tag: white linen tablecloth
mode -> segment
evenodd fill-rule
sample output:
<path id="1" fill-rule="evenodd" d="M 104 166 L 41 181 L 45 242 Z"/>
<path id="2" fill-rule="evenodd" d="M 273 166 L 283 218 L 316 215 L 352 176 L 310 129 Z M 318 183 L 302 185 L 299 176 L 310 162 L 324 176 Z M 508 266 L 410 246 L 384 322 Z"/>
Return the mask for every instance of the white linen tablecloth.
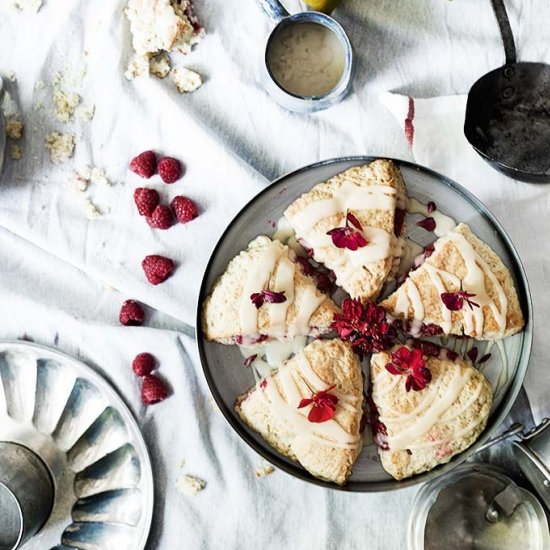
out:
<path id="1" fill-rule="evenodd" d="M 460 145 L 460 108 L 441 116 L 441 101 L 418 108 L 415 144 L 410 151 L 400 122 L 400 97 L 385 95 L 389 91 L 421 98 L 465 93 L 479 76 L 503 63 L 502 45 L 489 1 L 469 0 L 346 0 L 335 14 L 348 31 L 357 53 L 359 69 L 351 96 L 326 112 L 305 116 L 288 113 L 272 102 L 261 86 L 260 65 L 270 24 L 252 0 L 196 0 L 196 10 L 208 34 L 202 43 L 180 63 L 207 76 L 204 86 L 194 94 L 180 96 L 171 83 L 153 78 L 129 82 L 122 76 L 131 52 L 128 20 L 123 16 L 124 1 L 46 0 L 38 14 L 12 11 L 7 0 L 0 6 L 0 75 L 16 74 L 17 82 L 7 81 L 8 90 L 26 124 L 22 161 L 7 160 L 0 186 L 0 338 L 25 337 L 79 356 L 113 383 L 132 407 L 152 452 L 157 488 L 155 517 L 148 547 L 152 550 L 260 548 L 309 549 L 403 549 L 406 545 L 406 526 L 416 488 L 385 494 L 344 494 L 311 486 L 280 472 L 256 480 L 255 470 L 262 465 L 258 456 L 244 445 L 212 406 L 194 346 L 193 329 L 197 294 L 204 268 L 217 238 L 237 211 L 273 178 L 311 162 L 342 155 L 371 154 L 416 160 L 457 179 L 482 199 L 503 223 L 524 261 L 535 302 L 536 330 L 533 360 L 525 385 L 536 421 L 548 413 L 546 359 L 550 354 L 550 341 L 545 335 L 550 299 L 545 284 L 550 270 L 548 228 L 550 195 L 546 187 L 513 182 L 495 173 Z M 190 225 L 154 232 L 136 213 L 132 197 L 135 186 L 145 183 L 126 169 L 131 156 L 150 148 L 182 159 L 186 166 L 185 178 L 173 185 L 153 184 L 166 198 L 186 194 L 198 202 L 202 215 Z M 541 0 L 507 2 L 521 60 L 550 60 L 547 30 L 550 23 L 550 7 Z M 97 108 L 93 121 L 63 125 L 51 117 L 48 86 L 57 71 L 76 74 L 86 65 L 86 73 L 76 91 Z M 148 350 L 160 359 L 161 371 L 174 393 L 165 403 L 145 409 L 140 403 L 138 386 L 129 367 L 134 354 Z M 92 186 L 89 192 L 106 215 L 91 221 L 83 215 L 83 198 L 66 185 L 72 171 L 86 164 L 104 167 L 115 184 L 107 190 Z M 44 148 L 44 135 L 52 130 L 73 131 L 77 137 L 75 158 L 59 166 L 52 165 Z M 139 266 L 144 255 L 161 253 L 177 259 L 178 269 L 170 280 L 156 288 L 146 282 Z M 119 304 L 131 297 L 148 305 L 148 319 L 144 327 L 121 327 L 118 322 Z M 174 482 L 186 472 L 208 481 L 205 490 L 194 497 L 182 496 Z M 291 12 L 301 8 L 299 1 L 288 2 Z M 46 82 L 46 90 L 34 89 L 39 80 Z"/>

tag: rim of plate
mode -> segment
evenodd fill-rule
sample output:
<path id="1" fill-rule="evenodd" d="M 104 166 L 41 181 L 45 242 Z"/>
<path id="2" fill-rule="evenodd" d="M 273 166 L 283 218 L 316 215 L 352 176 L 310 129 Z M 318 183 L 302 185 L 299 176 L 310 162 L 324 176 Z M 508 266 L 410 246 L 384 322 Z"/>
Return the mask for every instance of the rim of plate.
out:
<path id="1" fill-rule="evenodd" d="M 86 373 L 109 398 L 115 401 L 129 429 L 133 431 L 136 441 L 139 445 L 140 458 L 142 457 L 145 461 L 142 475 L 145 471 L 145 483 L 149 490 L 149 497 L 146 501 L 142 517 L 145 517 L 144 526 L 145 530 L 137 548 L 140 550 L 144 549 L 150 536 L 154 509 L 154 501 L 155 487 L 151 459 L 149 451 L 143 435 L 135 418 L 122 396 L 108 380 L 82 361 L 66 353 L 45 345 L 23 340 L 0 340 L 0 346 L 11 346 L 41 350 L 51 356 L 59 358 L 72 365 L 77 373 L 82 372 Z M 49 517 L 45 525 L 49 523 Z"/>
<path id="2" fill-rule="evenodd" d="M 524 268 L 519 256 L 508 235 L 498 220 L 480 200 L 460 184 L 436 171 L 413 162 L 384 156 L 365 156 L 360 155 L 333 158 L 311 164 L 284 174 L 268 185 L 243 206 L 231 221 L 220 237 L 211 254 L 204 273 L 200 288 L 197 306 L 196 329 L 196 342 L 203 372 L 212 395 L 226 420 L 237 434 L 255 451 L 274 466 L 288 474 L 315 485 L 344 492 L 382 492 L 410 487 L 439 477 L 455 468 L 477 452 L 478 448 L 490 439 L 510 411 L 521 389 L 530 360 L 533 336 L 533 324 L 532 301 L 528 282 Z M 500 404 L 489 418 L 488 426 L 470 447 L 447 462 L 438 466 L 431 470 L 400 481 L 393 479 L 382 481 L 349 481 L 346 485 L 341 486 L 315 478 L 298 463 L 290 464 L 278 453 L 267 444 L 263 445 L 255 439 L 244 424 L 224 402 L 218 390 L 204 352 L 204 346 L 208 344 L 203 334 L 201 321 L 202 303 L 208 294 L 206 284 L 212 265 L 228 234 L 234 224 L 248 213 L 249 209 L 265 194 L 282 185 L 289 179 L 318 167 L 344 162 L 368 163 L 381 158 L 393 161 L 399 166 L 404 166 L 436 178 L 440 183 L 452 189 L 469 201 L 493 228 L 508 250 L 514 265 L 510 266 L 518 285 L 517 289 L 526 323 L 523 331 L 520 356 L 515 368 L 514 378 Z"/>

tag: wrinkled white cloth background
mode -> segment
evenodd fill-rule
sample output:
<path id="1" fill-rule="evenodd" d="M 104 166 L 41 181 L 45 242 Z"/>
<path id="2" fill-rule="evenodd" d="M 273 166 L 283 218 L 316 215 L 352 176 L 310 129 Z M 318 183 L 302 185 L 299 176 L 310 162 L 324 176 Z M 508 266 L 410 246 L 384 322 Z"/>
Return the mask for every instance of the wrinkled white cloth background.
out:
<path id="1" fill-rule="evenodd" d="M 505 226 L 524 261 L 535 302 L 536 332 L 532 364 L 525 383 L 536 421 L 548 412 L 546 360 L 550 355 L 550 341 L 545 336 L 550 301 L 546 281 L 550 268 L 550 245 L 547 222 L 550 212 L 550 195 L 546 187 L 513 182 L 493 172 L 461 144 L 460 106 L 442 117 L 442 102 L 417 102 L 416 135 L 412 154 L 403 135 L 399 97 L 388 102 L 387 90 L 420 98 L 465 93 L 479 76 L 503 63 L 503 50 L 489 0 L 346 0 L 334 15 L 348 31 L 357 53 L 359 68 L 351 97 L 328 111 L 307 116 L 288 113 L 273 103 L 261 86 L 260 65 L 270 25 L 252 0 L 196 0 L 196 10 L 207 31 L 207 37 L 181 64 L 207 75 L 205 84 L 196 94 L 180 96 L 171 83 L 153 78 L 129 82 L 122 76 L 130 54 L 129 25 L 122 14 L 125 1 L 47 0 L 38 15 L 9 11 L 6 0 L 0 7 L 0 74 L 17 73 L 17 83 L 8 82 L 9 93 L 17 102 L 26 123 L 23 161 L 7 161 L 0 186 L 0 338 L 28 338 L 78 356 L 108 378 L 119 390 L 136 415 L 153 455 L 156 484 L 156 510 L 148 548 L 165 550 L 254 548 L 315 549 L 401 549 L 406 547 L 406 527 L 416 489 L 369 495 L 342 494 L 308 485 L 281 472 L 257 480 L 254 473 L 262 461 L 242 443 L 211 405 L 192 337 L 197 293 L 208 257 L 221 232 L 241 207 L 273 178 L 314 161 L 343 155 L 368 154 L 414 159 L 455 178 L 481 198 Z M 183 159 L 187 169 L 184 179 L 171 186 L 154 183 L 167 200 L 180 192 L 198 201 L 202 214 L 194 223 L 164 232 L 151 230 L 136 213 L 132 198 L 134 188 L 144 182 L 125 168 L 132 155 L 149 148 Z M 33 89 L 37 80 L 51 81 L 55 71 L 76 70 L 88 65 L 80 94 L 97 108 L 91 123 L 59 124 L 51 116 L 48 109 L 32 110 L 45 93 Z M 550 61 L 550 7 L 542 0 L 507 1 L 520 60 Z M 160 358 L 162 374 L 174 390 L 172 398 L 148 410 L 140 405 L 139 388 L 128 367 L 134 354 L 148 350 Z M 100 207 L 111 212 L 91 222 L 83 215 L 82 197 L 65 185 L 71 171 L 86 164 L 102 166 L 116 183 L 110 190 L 91 190 Z M 56 168 L 51 164 L 42 143 L 46 132 L 71 129 L 79 136 L 74 159 Z M 140 268 L 141 258 L 152 253 L 168 254 L 179 262 L 172 279 L 155 288 L 146 282 Z M 130 296 L 150 306 L 145 327 L 121 327 L 118 322 L 119 305 Z M 207 488 L 195 497 L 183 497 L 175 488 L 175 480 L 186 472 L 207 480 Z M 290 11 L 301 9 L 298 1 L 287 1 Z M 383 104 L 390 104 L 397 120 Z"/>

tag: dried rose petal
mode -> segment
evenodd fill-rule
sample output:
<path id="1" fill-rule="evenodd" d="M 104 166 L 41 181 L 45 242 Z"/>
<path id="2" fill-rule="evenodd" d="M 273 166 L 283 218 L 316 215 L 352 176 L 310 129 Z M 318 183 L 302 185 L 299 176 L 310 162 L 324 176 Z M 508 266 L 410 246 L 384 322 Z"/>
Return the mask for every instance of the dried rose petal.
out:
<path id="1" fill-rule="evenodd" d="M 391 354 L 391 363 L 387 364 L 386 368 L 391 374 L 398 375 L 407 374 L 407 378 L 405 382 L 405 388 L 408 393 L 410 390 L 417 391 L 423 390 L 431 381 L 432 377 L 431 371 L 426 366 L 426 361 L 424 360 L 422 351 L 416 348 L 411 351 L 407 347 L 403 346 Z"/>
<path id="2" fill-rule="evenodd" d="M 257 293 L 251 294 L 250 298 L 252 302 L 258 310 L 264 303 L 282 303 L 286 301 L 285 291 L 279 292 L 272 291 L 268 289 L 264 289 Z"/>
<path id="3" fill-rule="evenodd" d="M 265 388 L 267 386 L 268 380 L 269 379 L 265 378 L 260 382 L 260 387 L 263 388 Z"/>
<path id="4" fill-rule="evenodd" d="M 372 398 L 370 390 L 367 396 L 367 402 L 370 415 L 370 423 L 374 442 L 381 450 L 389 450 L 389 447 L 387 439 L 387 429 L 384 423 L 379 420 L 379 411 Z"/>
<path id="5" fill-rule="evenodd" d="M 431 243 L 425 247 L 423 253 L 425 259 L 429 258 L 433 253 L 435 249 L 435 247 L 434 243 Z"/>
<path id="6" fill-rule="evenodd" d="M 431 201 L 427 203 L 427 210 L 430 214 L 437 210 L 437 207 L 435 202 Z"/>
<path id="7" fill-rule="evenodd" d="M 436 227 L 436 223 L 433 217 L 427 217 L 417 222 L 416 225 L 428 231 L 432 232 L 434 231 Z"/>
<path id="8" fill-rule="evenodd" d="M 334 384 L 327 389 L 314 393 L 311 398 L 305 398 L 301 400 L 297 408 L 299 409 L 311 405 L 312 406 L 308 414 L 308 420 L 313 423 L 320 423 L 332 419 L 335 415 L 335 411 L 338 400 L 338 396 L 328 393 L 336 387 Z"/>
<path id="9" fill-rule="evenodd" d="M 461 310 L 465 301 L 469 306 L 471 310 L 474 307 L 480 307 L 478 303 L 474 302 L 469 299 L 475 296 L 475 294 L 460 290 L 460 291 L 449 293 L 446 292 L 441 294 L 441 299 L 447 308 L 452 311 L 456 311 Z"/>
<path id="10" fill-rule="evenodd" d="M 246 358 L 244 365 L 246 367 L 250 367 L 250 365 L 254 362 L 257 357 L 257 354 L 253 354 Z"/>
<path id="11" fill-rule="evenodd" d="M 396 207 L 394 217 L 394 234 L 396 237 L 400 236 L 402 231 L 405 220 L 406 213 L 405 209 L 397 208 Z"/>
<path id="12" fill-rule="evenodd" d="M 305 275 L 312 276 L 314 273 L 314 269 L 313 267 L 308 260 L 308 259 L 302 256 L 297 256 L 295 260 L 295 262 L 299 264 L 302 270 Z"/>
<path id="13" fill-rule="evenodd" d="M 362 227 L 358 219 L 349 211 L 346 215 L 346 222 L 345 226 L 332 229 L 327 232 L 327 235 L 331 236 L 333 244 L 338 248 L 346 248 L 353 251 L 357 250 L 357 249 L 365 246 L 369 243 L 361 233 Z M 350 223 L 354 228 L 350 227 Z"/>
<path id="14" fill-rule="evenodd" d="M 478 357 L 478 348 L 475 346 L 474 345 L 467 353 L 467 355 L 471 361 L 471 362 L 475 364 Z"/>

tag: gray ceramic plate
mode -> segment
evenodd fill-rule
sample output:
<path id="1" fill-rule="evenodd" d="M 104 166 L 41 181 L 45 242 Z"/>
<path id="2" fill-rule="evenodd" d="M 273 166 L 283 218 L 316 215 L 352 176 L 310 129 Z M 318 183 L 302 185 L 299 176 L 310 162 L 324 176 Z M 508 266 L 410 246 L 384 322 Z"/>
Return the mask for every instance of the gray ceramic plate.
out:
<path id="1" fill-rule="evenodd" d="M 458 184 L 433 171 L 408 162 L 396 160 L 402 171 L 410 195 L 423 202 L 435 201 L 439 210 L 457 220 L 468 224 L 476 235 L 491 246 L 509 268 L 514 278 L 527 323 L 525 331 L 504 341 L 506 361 L 493 347 L 493 357 L 484 367 L 484 372 L 494 386 L 500 386 L 487 427 L 476 443 L 465 452 L 455 457 L 447 464 L 408 480 L 398 482 L 389 477 L 380 466 L 374 445 L 364 447 L 348 484 L 342 489 L 350 491 L 382 491 L 404 487 L 432 479 L 451 469 L 476 452 L 477 448 L 490 438 L 509 411 L 521 387 L 528 365 L 532 340 L 532 309 L 527 280 L 519 258 L 503 228 L 481 202 Z M 233 428 L 252 448 L 277 467 L 299 478 L 332 488 L 337 486 L 315 479 L 299 465 L 280 455 L 243 424 L 233 408 L 236 398 L 254 385 L 253 374 L 243 366 L 243 359 L 237 347 L 206 342 L 202 332 L 200 318 L 201 304 L 210 291 L 216 279 L 224 270 L 231 259 L 248 245 L 259 234 L 273 234 L 275 225 L 289 204 L 314 185 L 352 166 L 373 161 L 375 157 L 349 157 L 317 163 L 284 176 L 265 189 L 243 208 L 226 230 L 215 248 L 206 270 L 199 297 L 197 339 L 200 357 L 208 384 L 220 409 Z M 433 236 L 410 223 L 409 237 L 423 245 L 433 240 Z"/>
<path id="2" fill-rule="evenodd" d="M 152 469 L 147 449 L 136 422 L 120 397 L 106 381 L 88 367 L 68 356 L 47 348 L 25 342 L 0 343 L 0 440 L 18 443 L 27 447 L 40 456 L 52 475 L 55 487 L 54 506 L 50 517 L 40 532 L 23 546 L 25 550 L 67 549 L 98 550 L 142 550 L 145 546 L 151 525 L 154 499 Z"/>

